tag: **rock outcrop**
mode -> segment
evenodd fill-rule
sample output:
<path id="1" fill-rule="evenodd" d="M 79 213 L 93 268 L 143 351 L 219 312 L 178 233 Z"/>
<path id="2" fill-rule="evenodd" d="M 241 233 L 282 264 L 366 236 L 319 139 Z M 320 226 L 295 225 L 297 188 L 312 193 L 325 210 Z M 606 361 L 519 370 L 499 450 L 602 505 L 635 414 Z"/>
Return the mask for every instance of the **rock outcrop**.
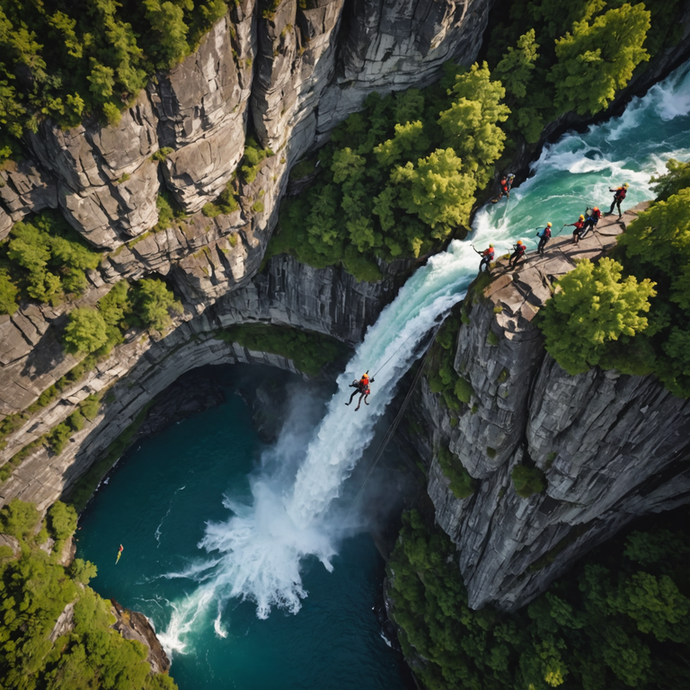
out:
<path id="1" fill-rule="evenodd" d="M 271 185 L 264 186 L 266 217 L 275 220 L 273 211 L 287 182 L 288 166 L 327 136 L 335 124 L 359 107 L 368 93 L 426 85 L 438 77 L 442 63 L 452 58 L 468 65 L 476 57 L 492 0 L 446 0 L 411 6 L 406 0 L 386 6 L 367 0 L 346 4 L 344 0 L 318 0 L 306 4 L 285 0 L 269 10 L 252 0 L 241 0 L 206 34 L 196 52 L 169 72 L 158 74 L 116 124 L 104 127 L 92 119 L 66 132 L 48 120 L 26 140 L 32 161 L 22 164 L 26 169 L 1 174 L 8 188 L 0 194 L 0 238 L 6 234 L 13 223 L 31 211 L 58 205 L 73 227 L 98 248 L 112 249 L 152 228 L 158 220 L 156 201 L 162 188 L 167 188 L 187 213 L 195 213 L 218 196 L 232 178 L 243 155 L 248 131 L 254 130 L 262 146 L 272 149 L 281 165 L 273 165 Z M 251 196 L 252 190 L 241 190 L 244 196 Z"/>
<path id="2" fill-rule="evenodd" d="M 128 609 L 122 606 L 112 598 L 111 602 L 112 606 L 111 611 L 117 620 L 112 627 L 125 639 L 138 641 L 146 646 L 149 650 L 146 661 L 150 664 L 152 673 L 167 673 L 170 668 L 170 661 L 160 642 L 156 636 L 154 628 L 148 618 L 139 612 Z"/>
<path id="3" fill-rule="evenodd" d="M 418 448 L 431 459 L 428 490 L 438 523 L 457 545 L 459 566 L 467 587 L 470 606 L 479 608 L 487 602 L 509 611 L 520 607 L 540 593 L 577 558 L 638 516 L 676 507 L 690 500 L 690 402 L 672 396 L 655 378 L 624 375 L 596 368 L 576 376 L 569 375 L 545 352 L 540 331 L 532 320 L 550 294 L 553 281 L 573 268 L 575 259 L 595 258 L 612 245 L 625 224 L 635 217 L 635 211 L 624 214 L 621 224 L 604 218 L 598 232 L 574 246 L 569 238 L 554 238 L 543 257 L 533 253 L 517 270 L 509 273 L 501 260 L 488 287 L 471 295 L 471 304 L 463 307 L 468 322 L 460 327 L 454 361 L 455 371 L 469 381 L 475 393 L 460 413 L 451 414 L 425 384 L 415 407 L 416 422 L 432 430 L 431 439 L 424 438 Z M 454 495 L 433 451 L 442 445 L 448 447 L 476 481 L 475 494 L 462 500 Z M 510 475 L 517 465 L 537 466 L 546 476 L 547 490 L 523 499 L 517 494 Z"/>
<path id="4" fill-rule="evenodd" d="M 406 264 L 385 268 L 386 280 L 375 286 L 360 284 L 338 269 L 316 272 L 287 258 L 275 259 L 264 276 L 249 284 L 261 265 L 273 227 L 291 163 L 322 140 L 339 120 L 358 107 L 367 93 L 423 85 L 437 77 L 443 60 L 454 58 L 469 64 L 477 54 L 491 0 L 409 6 L 405 1 L 384 7 L 366 0 L 351 8 L 342 1 L 303 3 L 286 0 L 270 11 L 250 0 L 237 3 L 203 39 L 197 51 L 168 73 L 159 73 L 117 124 L 105 127 L 91 119 L 66 132 L 47 120 L 26 141 L 30 159 L 0 171 L 0 240 L 28 213 L 59 207 L 72 226 L 105 255 L 98 270 L 88 272 L 89 288 L 78 300 L 56 306 L 25 304 L 12 316 L 0 314 L 0 415 L 21 412 L 78 362 L 63 351 L 60 340 L 67 314 L 73 307 L 94 305 L 119 279 L 135 280 L 149 274 L 166 275 L 188 308 L 184 320 L 199 315 L 224 296 L 229 296 L 222 321 L 261 320 L 296 325 L 354 341 L 392 294 L 394 272 L 407 271 Z M 198 210 L 217 197 L 232 177 L 243 154 L 247 135 L 251 130 L 274 154 L 263 161 L 253 182 L 237 181 L 240 210 L 211 219 Z M 44 429 L 61 421 L 71 402 L 43 412 L 7 442 L 2 458 L 17 450 L 16 437 L 28 444 L 27 428 Z M 188 214 L 159 231 L 157 197 L 166 188 Z M 123 377 L 136 363 L 130 362 L 118 370 Z"/>

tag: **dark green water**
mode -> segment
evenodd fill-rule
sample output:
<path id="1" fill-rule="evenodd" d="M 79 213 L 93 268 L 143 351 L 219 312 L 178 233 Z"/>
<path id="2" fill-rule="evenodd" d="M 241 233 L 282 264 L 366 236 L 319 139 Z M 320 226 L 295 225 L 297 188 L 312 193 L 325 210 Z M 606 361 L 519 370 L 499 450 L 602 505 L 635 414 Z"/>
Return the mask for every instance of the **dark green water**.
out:
<path id="1" fill-rule="evenodd" d="M 227 520 L 228 510 L 222 506 L 224 493 L 237 497 L 249 493 L 248 475 L 258 462 L 262 448 L 243 400 L 227 389 L 227 403 L 182 422 L 156 438 L 145 440 L 120 463 L 80 520 L 79 555 L 97 564 L 98 576 L 91 584 L 99 593 L 145 613 L 159 630 L 164 630 L 171 616 L 171 606 L 181 601 L 199 585 L 195 581 L 165 576 L 188 569 L 201 555 L 197 545 L 203 536 L 206 520 Z M 379 601 L 384 565 L 369 536 L 365 534 L 344 541 L 334 562 L 334 573 L 328 573 L 317 561 L 304 563 L 304 584 L 309 594 L 297 616 L 275 609 L 267 620 L 256 619 L 256 606 L 247 602 L 228 607 L 221 620 L 227 638 L 217 636 L 213 627 L 214 609 L 202 620 L 196 620 L 183 654 L 174 653 L 171 673 L 182 690 L 267 689 L 276 688 L 390 690 L 406 687 L 399 656 L 384 640 L 373 608 Z M 118 566 L 115 559 L 120 542 L 125 547 Z"/>

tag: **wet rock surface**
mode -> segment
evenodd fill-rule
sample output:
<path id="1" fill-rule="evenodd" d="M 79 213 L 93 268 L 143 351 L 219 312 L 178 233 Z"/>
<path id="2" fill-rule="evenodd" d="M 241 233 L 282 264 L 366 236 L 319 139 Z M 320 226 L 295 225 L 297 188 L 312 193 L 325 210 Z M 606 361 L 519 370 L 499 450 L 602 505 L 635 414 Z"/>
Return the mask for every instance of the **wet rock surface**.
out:
<path id="1" fill-rule="evenodd" d="M 112 606 L 111 610 L 117 620 L 112 627 L 121 634 L 124 639 L 133 640 L 140 642 L 148 647 L 149 651 L 146 661 L 150 664 L 153 673 L 167 673 L 170 668 L 170 662 L 160 642 L 156 636 L 155 630 L 147 617 L 141 613 L 123 607 L 115 600 L 111 599 Z"/>

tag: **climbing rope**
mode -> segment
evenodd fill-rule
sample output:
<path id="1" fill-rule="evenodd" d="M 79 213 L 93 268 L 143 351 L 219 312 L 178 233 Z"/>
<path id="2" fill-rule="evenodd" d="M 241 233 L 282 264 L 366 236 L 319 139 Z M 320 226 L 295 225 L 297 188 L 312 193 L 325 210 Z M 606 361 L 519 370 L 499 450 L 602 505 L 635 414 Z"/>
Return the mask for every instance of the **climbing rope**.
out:
<path id="1" fill-rule="evenodd" d="M 374 469 L 394 434 L 402 418 L 413 393 L 420 378 L 424 370 L 424 365 L 429 352 L 430 347 L 434 340 L 437 333 L 443 322 L 440 323 L 434 330 L 428 346 L 425 353 L 421 359 L 419 368 L 415 375 L 411 385 L 393 422 L 389 427 L 374 455 L 373 461 L 367 473 L 361 486 L 347 512 L 346 517 L 351 513 L 363 491 Z"/>
<path id="2" fill-rule="evenodd" d="M 417 329 L 404 340 L 400 345 L 392 354 L 377 370 L 371 377 L 373 380 L 385 367 L 402 348 L 405 344 L 410 339 L 418 333 L 420 329 Z"/>

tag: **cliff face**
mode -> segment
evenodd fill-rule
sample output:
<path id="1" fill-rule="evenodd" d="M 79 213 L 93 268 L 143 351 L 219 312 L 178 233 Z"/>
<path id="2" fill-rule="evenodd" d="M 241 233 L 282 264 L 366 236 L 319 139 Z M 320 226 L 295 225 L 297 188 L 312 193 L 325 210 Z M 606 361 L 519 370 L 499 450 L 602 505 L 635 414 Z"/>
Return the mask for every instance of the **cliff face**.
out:
<path id="1" fill-rule="evenodd" d="M 290 164 L 329 134 L 334 125 L 359 107 L 368 93 L 424 85 L 435 79 L 443 62 L 452 58 L 468 65 L 477 55 L 491 0 L 477 0 L 412 3 L 402 0 L 385 6 L 371 0 L 311 0 L 307 3 L 285 0 L 272 10 L 250 0 L 242 0 L 206 35 L 197 51 L 168 73 L 159 73 L 117 125 L 104 128 L 92 121 L 65 132 L 48 120 L 26 141 L 30 160 L 1 175 L 8 188 L 0 193 L 0 236 L 29 211 L 59 207 L 73 226 L 98 248 L 114 249 L 151 228 L 157 221 L 156 197 L 162 185 L 170 191 L 187 213 L 194 213 L 218 196 L 234 173 L 243 154 L 248 126 L 253 127 L 262 145 L 275 151 L 279 161 L 263 189 L 265 211 L 250 219 L 244 212 L 235 224 L 263 227 L 272 214 Z M 242 195 L 252 196 L 251 185 Z"/>
<path id="2" fill-rule="evenodd" d="M 65 132 L 47 120 L 26 142 L 26 160 L 0 170 L 0 240 L 27 214 L 58 207 L 73 227 L 105 255 L 98 270 L 88 272 L 89 288 L 77 301 L 56 306 L 25 304 L 12 316 L 0 315 L 0 415 L 19 413 L 79 362 L 61 347 L 61 333 L 71 308 L 95 304 L 120 279 L 134 280 L 153 273 L 169 277 L 187 310 L 164 341 L 154 342 L 145 334 L 132 332 L 112 356 L 9 436 L 0 455 L 0 464 L 68 416 L 79 401 L 129 375 L 128 392 L 95 423 L 101 431 L 81 430 L 57 460 L 41 450 L 26 460 L 0 489 L 1 501 L 18 494 L 46 506 L 139 411 L 152 395 L 186 369 L 214 360 L 218 352 L 197 347 L 198 335 L 235 322 L 261 320 L 329 333 L 349 342 L 357 341 L 388 300 L 409 264 L 382 266 L 384 280 L 376 285 L 359 284 L 341 269 L 314 270 L 286 257 L 275 258 L 254 282 L 274 225 L 290 166 L 311 147 L 321 142 L 341 119 L 358 107 L 369 93 L 424 85 L 436 79 L 443 61 L 453 58 L 469 64 L 477 55 L 491 0 L 427 2 L 411 5 L 404 0 L 386 6 L 367 0 L 361 2 L 284 0 L 275 10 L 242 0 L 206 35 L 197 51 L 170 72 L 158 74 L 117 125 L 105 128 L 92 121 Z M 263 161 L 253 182 L 239 181 L 239 211 L 209 219 L 199 209 L 216 198 L 234 176 L 250 130 L 275 153 Z M 188 214 L 164 230 L 152 229 L 158 220 L 157 197 L 166 189 Z M 142 372 L 156 365 L 156 383 L 147 389 Z M 167 356 L 188 343 L 183 362 Z M 220 299 L 212 314 L 204 313 Z"/>
<path id="3" fill-rule="evenodd" d="M 544 351 L 543 338 L 532 320 L 550 294 L 551 282 L 573 268 L 575 259 L 596 257 L 613 244 L 623 225 L 635 216 L 626 212 L 621 224 L 603 218 L 598 236 L 587 237 L 575 249 L 569 238 L 552 239 L 544 256 L 533 255 L 515 271 L 508 273 L 504 260 L 495 271 L 492 282 L 464 307 L 470 322 L 460 326 L 454 360 L 455 370 L 472 384 L 473 398 L 457 415 L 450 413 L 424 384 L 416 404 L 416 421 L 433 431 L 418 447 L 431 460 L 428 491 L 435 508 L 436 520 L 457 545 L 459 566 L 467 586 L 470 606 L 477 609 L 488 602 L 506 610 L 517 609 L 538 594 L 574 560 L 638 516 L 673 508 L 690 500 L 690 473 L 687 462 L 690 452 L 690 402 L 673 397 L 652 377 L 629 376 L 596 368 L 575 377 L 568 374 Z M 476 480 L 474 495 L 459 500 L 451 490 L 433 449 L 446 445 Z M 510 474 L 518 464 L 534 465 L 545 473 L 546 491 L 523 499 L 516 493 Z"/>

